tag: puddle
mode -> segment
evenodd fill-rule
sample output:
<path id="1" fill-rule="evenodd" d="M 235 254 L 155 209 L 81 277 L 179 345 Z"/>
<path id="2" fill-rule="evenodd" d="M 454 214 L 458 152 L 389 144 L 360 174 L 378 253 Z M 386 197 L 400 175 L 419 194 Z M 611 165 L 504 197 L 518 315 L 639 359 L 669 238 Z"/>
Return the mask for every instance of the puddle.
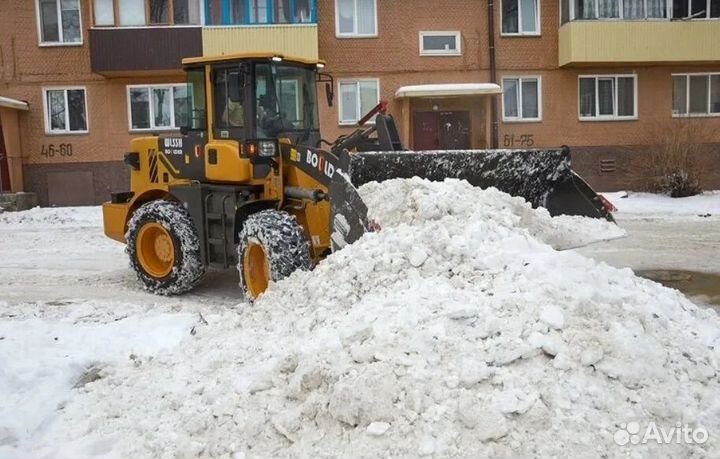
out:
<path id="1" fill-rule="evenodd" d="M 676 289 L 682 292 L 692 300 L 710 306 L 720 311 L 720 274 L 695 272 L 691 271 L 665 270 L 645 270 L 636 272 L 637 275 L 657 282 L 668 287 Z"/>

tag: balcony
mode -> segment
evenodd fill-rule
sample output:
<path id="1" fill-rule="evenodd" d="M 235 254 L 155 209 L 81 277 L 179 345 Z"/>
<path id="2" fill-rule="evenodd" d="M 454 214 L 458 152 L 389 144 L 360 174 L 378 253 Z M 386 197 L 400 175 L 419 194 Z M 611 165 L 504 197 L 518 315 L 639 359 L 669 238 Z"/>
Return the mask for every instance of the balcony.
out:
<path id="1" fill-rule="evenodd" d="M 185 57 L 194 57 L 202 55 L 202 33 L 200 27 L 185 27 L 121 28 L 96 28 L 90 29 L 90 49 L 91 71 L 111 77 L 132 74 L 164 74 L 177 72 L 181 71 L 181 60 Z"/>
<path id="2" fill-rule="evenodd" d="M 712 46 L 720 36 L 720 20 L 692 21 L 647 20 L 629 21 L 594 21 L 572 21 L 565 24 L 559 30 L 559 66 L 613 63 L 698 63 L 720 61 L 720 46 Z"/>
<path id="3" fill-rule="evenodd" d="M 318 59 L 317 4 L 316 0 L 205 0 L 205 26 L 202 32 L 203 56 L 242 53 L 272 52 L 285 55 L 309 59 Z"/>

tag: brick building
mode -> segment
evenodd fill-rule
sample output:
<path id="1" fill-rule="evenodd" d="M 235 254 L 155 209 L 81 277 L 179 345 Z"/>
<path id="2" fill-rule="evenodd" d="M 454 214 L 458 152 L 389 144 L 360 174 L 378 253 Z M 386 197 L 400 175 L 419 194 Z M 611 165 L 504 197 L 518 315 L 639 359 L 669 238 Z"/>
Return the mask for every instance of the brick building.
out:
<path id="1" fill-rule="evenodd" d="M 35 191 L 42 204 L 86 204 L 102 202 L 111 190 L 126 188 L 126 169 L 120 160 L 131 137 L 177 129 L 186 108 L 180 61 L 182 57 L 246 51 L 266 51 L 327 60 L 326 70 L 335 77 L 336 102 L 332 108 L 321 104 L 322 135 L 329 140 L 352 129 L 353 122 L 381 99 L 388 100 L 398 122 L 404 143 L 413 148 L 517 147 L 572 146 L 574 167 L 598 189 L 641 188 L 647 180 L 645 167 L 653 132 L 686 122 L 703 131 L 705 187 L 720 188 L 720 46 L 712 46 L 720 40 L 720 0 L 502 0 L 494 4 L 483 0 L 12 0 L 11 13 L 0 16 L 0 190 Z"/>

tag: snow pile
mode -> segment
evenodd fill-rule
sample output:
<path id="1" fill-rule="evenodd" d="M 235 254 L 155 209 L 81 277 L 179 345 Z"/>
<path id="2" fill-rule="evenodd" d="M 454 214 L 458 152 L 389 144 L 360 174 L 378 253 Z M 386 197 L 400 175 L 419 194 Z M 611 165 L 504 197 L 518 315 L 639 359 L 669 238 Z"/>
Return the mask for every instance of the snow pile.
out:
<path id="1" fill-rule="evenodd" d="M 29 210 L 17 212 L 6 212 L 0 213 L 0 225 L 7 228 L 32 226 L 37 227 L 51 227 L 59 225 L 66 227 L 79 227 L 96 226 L 102 222 L 102 214 L 101 207 L 74 207 L 46 208 L 36 207 Z"/>
<path id="2" fill-rule="evenodd" d="M 559 253 L 545 242 L 557 222 L 500 192 L 467 189 L 460 181 L 438 184 L 410 181 L 361 190 L 385 230 L 370 234 L 326 259 L 312 272 L 298 272 L 274 286 L 254 305 L 242 304 L 234 311 L 206 316 L 208 324 L 171 351 L 104 369 L 100 380 L 85 385 L 34 446 L 32 457 L 222 457 L 238 459 L 289 457 L 622 457 L 707 457 L 719 448 L 714 433 L 720 431 L 720 382 L 720 320 L 714 311 L 699 309 L 675 291 L 568 251 Z M 646 426 L 651 421 L 666 429 L 687 423 L 712 433 L 705 444 L 615 444 L 615 434 L 630 421 Z M 578 235 L 599 222 L 574 219 Z M 407 185 L 410 194 L 386 193 Z"/>
<path id="3" fill-rule="evenodd" d="M 464 180 L 447 179 L 443 182 L 433 182 L 415 177 L 411 179 L 396 179 L 383 182 L 369 182 L 359 190 L 369 209 L 369 217 L 390 226 L 402 223 L 416 225 L 443 219 L 447 223 L 461 226 L 470 221 L 492 221 L 505 228 L 526 228 L 533 237 L 559 250 L 577 247 L 600 241 L 621 237 L 626 234 L 620 227 L 605 220 L 566 216 L 552 218 L 545 208 L 533 209 L 522 197 L 512 197 L 492 187 L 481 192 Z"/>

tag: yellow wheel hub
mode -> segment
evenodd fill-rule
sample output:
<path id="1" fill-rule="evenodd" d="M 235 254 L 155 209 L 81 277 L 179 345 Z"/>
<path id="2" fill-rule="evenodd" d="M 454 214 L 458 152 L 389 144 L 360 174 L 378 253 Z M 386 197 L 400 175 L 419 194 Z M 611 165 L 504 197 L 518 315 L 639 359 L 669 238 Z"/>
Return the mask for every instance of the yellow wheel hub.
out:
<path id="1" fill-rule="evenodd" d="M 158 223 L 148 223 L 143 225 L 138 234 L 137 239 L 136 248 L 137 258 L 144 271 L 153 277 L 158 279 L 163 278 L 170 274 L 175 263 L 175 247 L 172 237 L 166 228 Z"/>
<path id="2" fill-rule="evenodd" d="M 250 242 L 246 248 L 243 255 L 243 275 L 246 287 L 253 300 L 261 294 L 267 289 L 270 279 L 270 270 L 267 256 L 263 246 L 255 242 Z"/>

